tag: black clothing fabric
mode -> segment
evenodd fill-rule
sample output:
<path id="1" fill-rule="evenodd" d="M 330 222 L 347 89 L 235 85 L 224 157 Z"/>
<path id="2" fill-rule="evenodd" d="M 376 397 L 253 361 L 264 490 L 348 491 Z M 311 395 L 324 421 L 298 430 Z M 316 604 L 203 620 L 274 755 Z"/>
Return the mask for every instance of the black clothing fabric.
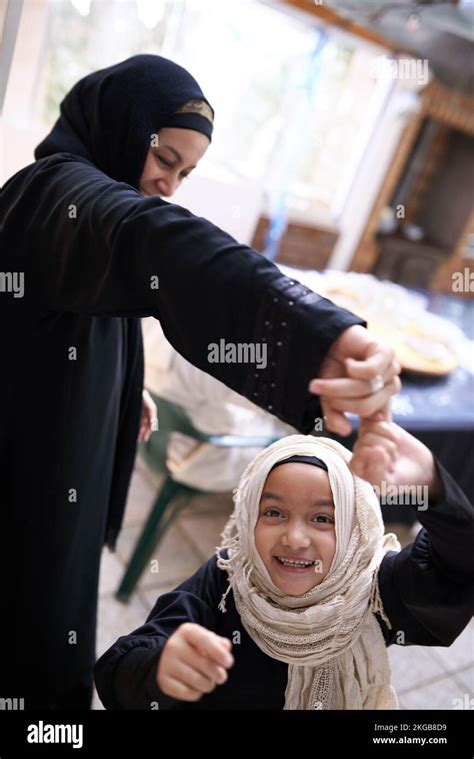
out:
<path id="1" fill-rule="evenodd" d="M 192 129 L 204 133 L 211 141 L 213 128 L 209 120 L 199 114 L 174 112 L 191 99 L 202 99 L 211 107 L 195 79 L 182 67 L 167 59 L 156 55 L 136 55 L 118 64 L 95 72 L 81 79 L 70 91 L 61 103 L 59 117 L 51 132 L 36 148 L 35 158 L 40 159 L 59 153 L 69 153 L 86 159 L 116 181 L 122 181 L 138 189 L 140 178 L 152 137 L 160 128 L 173 127 Z"/>
<path id="2" fill-rule="evenodd" d="M 175 590 L 159 597 L 145 624 L 130 634 L 122 637 L 100 657 L 95 667 L 95 681 L 100 698 L 107 709 L 153 709 L 157 703 L 160 709 L 283 709 L 288 665 L 264 654 L 245 631 L 236 609 L 232 590 L 226 598 L 227 614 L 218 611 L 218 605 L 228 585 L 226 572 L 218 568 L 215 556 Z M 389 552 L 382 561 L 379 572 L 379 587 L 385 611 L 392 625 L 391 630 L 377 617 L 387 644 L 403 644 L 400 632 L 404 633 L 404 645 L 449 646 L 469 622 L 474 611 L 474 509 L 446 471 L 438 465 L 444 492 L 443 497 L 417 514 L 423 525 L 413 544 L 398 552 Z M 162 650 L 167 640 L 180 624 L 187 621 L 194 622 L 230 639 L 235 663 L 228 671 L 228 681 L 196 702 L 183 702 L 165 695 L 156 684 L 156 673 Z"/>
<path id="3" fill-rule="evenodd" d="M 185 100 L 203 95 L 192 77 L 169 61 L 152 56 L 141 56 L 83 79 L 64 100 L 59 121 L 37 151 L 38 160 L 12 177 L 2 189 L 0 271 L 24 276 L 24 292 L 0 291 L 0 342 L 3 360 L 0 375 L 0 480 L 2 492 L 1 570 L 3 602 L 17 629 L 2 625 L 0 656 L 2 693 L 23 696 L 26 708 L 61 708 L 89 693 L 94 659 L 97 594 L 101 549 L 104 542 L 113 548 L 120 528 L 136 449 L 143 383 L 143 353 L 139 316 L 159 318 L 168 339 L 188 360 L 300 430 L 309 432 L 320 413 L 318 399 L 306 391 L 328 349 L 346 327 L 364 322 L 284 276 L 271 263 L 212 224 L 154 196 L 145 198 L 136 190 L 152 132 L 176 123 L 172 114 Z M 209 364 L 208 345 L 223 338 L 232 344 L 267 342 L 268 366 L 258 372 L 247 364 Z M 179 125 L 190 129 L 197 116 L 201 131 L 211 128 L 207 120 L 194 114 L 179 114 Z"/>
<path id="4" fill-rule="evenodd" d="M 343 330 L 362 321 L 285 276 L 261 255 L 240 244 L 212 224 L 158 198 L 143 198 L 134 188 L 110 179 L 88 162 L 64 153 L 42 159 L 15 175 L 2 190 L 2 272 L 24 272 L 25 292 L 21 299 L 8 292 L 0 293 L 0 337 L 5 370 L 0 374 L 0 473 L 5 550 L 0 551 L 3 560 L 11 547 L 15 558 L 4 565 L 3 578 L 21 561 L 19 577 L 4 598 L 13 618 L 22 620 L 24 632 L 1 648 L 9 662 L 20 662 L 32 629 L 39 629 L 33 673 L 13 671 L 6 692 L 23 692 L 26 704 L 59 705 L 63 695 L 92 674 L 97 586 L 101 544 L 105 541 L 113 547 L 121 522 L 138 434 L 143 371 L 141 335 L 137 317 L 153 315 L 160 320 L 168 340 L 189 361 L 301 431 L 310 432 L 321 413 L 318 399 L 306 390 L 328 350 Z M 249 364 L 208 363 L 208 345 L 222 340 L 235 344 L 267 343 L 267 367 L 257 372 Z M 77 644 L 65 643 L 70 631 L 77 632 Z M 149 286 L 153 277 L 160 281 L 158 290 Z M 68 217 L 70 207 L 77 208 L 77 216 Z"/>

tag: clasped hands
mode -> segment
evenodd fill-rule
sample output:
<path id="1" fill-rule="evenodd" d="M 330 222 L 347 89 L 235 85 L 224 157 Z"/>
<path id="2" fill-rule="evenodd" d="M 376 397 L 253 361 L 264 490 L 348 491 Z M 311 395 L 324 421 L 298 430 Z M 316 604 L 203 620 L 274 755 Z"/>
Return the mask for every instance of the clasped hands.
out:
<path id="1" fill-rule="evenodd" d="M 357 439 L 354 446 L 350 466 L 353 473 L 374 485 L 380 486 L 382 482 L 399 487 L 415 485 L 428 487 L 430 501 L 434 502 L 441 495 L 442 487 L 433 456 L 429 449 L 409 433 L 391 421 L 390 398 L 400 390 L 401 385 L 399 375 L 401 368 L 391 348 L 380 343 L 363 327 L 356 325 L 344 331 L 332 346 L 321 366 L 320 376 L 309 383 L 309 391 L 321 396 L 321 405 L 325 419 L 325 426 L 330 430 L 344 436 L 351 432 L 351 425 L 344 413 L 354 413 L 360 417 Z"/>
<path id="2" fill-rule="evenodd" d="M 357 324 L 343 331 L 339 338 L 334 342 L 322 363 L 318 377 L 310 382 L 308 391 L 320 396 L 325 423 L 325 428 L 342 436 L 350 434 L 352 427 L 345 414 L 353 413 L 363 418 L 371 418 L 375 413 L 383 411 L 387 406 L 391 397 L 399 391 L 401 386 L 399 375 L 401 368 L 392 348 L 379 342 L 368 330 Z"/>

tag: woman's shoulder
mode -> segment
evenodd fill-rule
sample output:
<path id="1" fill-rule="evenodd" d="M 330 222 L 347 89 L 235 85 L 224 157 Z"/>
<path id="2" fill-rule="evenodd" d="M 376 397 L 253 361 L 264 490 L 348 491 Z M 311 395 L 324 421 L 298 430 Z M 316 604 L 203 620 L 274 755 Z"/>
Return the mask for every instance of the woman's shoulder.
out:
<path id="1" fill-rule="evenodd" d="M 68 153 L 64 152 L 53 154 L 37 160 L 24 167 L 10 177 L 5 183 L 1 190 L 11 194 L 17 191 L 23 194 L 30 185 L 36 187 L 41 183 L 42 188 L 48 183 L 59 181 L 62 176 L 70 182 L 73 174 L 79 177 L 84 173 L 88 183 L 98 179 L 112 181 L 105 175 L 86 158 Z"/>

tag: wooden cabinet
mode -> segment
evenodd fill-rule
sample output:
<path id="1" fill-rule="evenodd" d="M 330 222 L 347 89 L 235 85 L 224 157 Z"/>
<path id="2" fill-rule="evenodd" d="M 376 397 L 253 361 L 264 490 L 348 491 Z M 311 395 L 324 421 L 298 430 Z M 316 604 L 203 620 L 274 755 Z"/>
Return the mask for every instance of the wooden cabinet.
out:
<path id="1" fill-rule="evenodd" d="M 373 208 L 351 266 L 354 271 L 371 272 L 382 278 L 408 285 L 423 287 L 446 293 L 453 292 L 453 276 L 458 272 L 474 272 L 471 243 L 474 232 L 474 97 L 453 92 L 433 81 L 421 94 L 422 107 L 405 131 L 376 203 Z M 393 209 L 396 227 L 388 236 L 380 233 L 379 222 L 382 212 L 388 207 Z M 473 297 L 474 292 L 467 288 L 457 294 Z"/>
<path id="2" fill-rule="evenodd" d="M 279 244 L 277 262 L 291 266 L 310 269 L 325 270 L 338 237 L 336 229 L 325 229 L 289 221 Z M 260 251 L 264 251 L 269 225 L 269 218 L 263 215 L 259 220 L 251 246 Z"/>

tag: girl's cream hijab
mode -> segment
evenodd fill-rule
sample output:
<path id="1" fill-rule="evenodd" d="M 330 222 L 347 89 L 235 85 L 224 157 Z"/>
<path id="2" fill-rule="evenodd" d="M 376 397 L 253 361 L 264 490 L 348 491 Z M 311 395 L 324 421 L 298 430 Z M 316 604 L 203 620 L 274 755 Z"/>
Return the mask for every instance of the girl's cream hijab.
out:
<path id="1" fill-rule="evenodd" d="M 225 597 L 232 587 L 238 613 L 247 632 L 264 653 L 289 665 L 284 709 L 395 709 L 399 706 L 391 681 L 391 675 L 384 638 L 373 612 L 378 612 L 390 628 L 378 591 L 378 569 L 386 550 L 399 550 L 400 546 L 394 535 L 385 535 L 378 501 L 370 484 L 353 475 L 348 466 L 352 453 L 331 439 L 293 434 L 273 444 L 258 455 L 245 470 L 234 495 L 235 509 L 222 535 L 223 541 L 217 551 L 217 565 L 229 573 L 229 587 L 218 608 L 225 612 Z M 263 486 L 273 465 L 293 455 L 315 456 L 326 464 L 335 506 L 336 551 L 329 571 L 323 581 L 301 596 L 286 596 L 273 582 L 255 547 L 254 534 Z M 228 559 L 219 556 L 223 548 L 228 548 Z"/>

